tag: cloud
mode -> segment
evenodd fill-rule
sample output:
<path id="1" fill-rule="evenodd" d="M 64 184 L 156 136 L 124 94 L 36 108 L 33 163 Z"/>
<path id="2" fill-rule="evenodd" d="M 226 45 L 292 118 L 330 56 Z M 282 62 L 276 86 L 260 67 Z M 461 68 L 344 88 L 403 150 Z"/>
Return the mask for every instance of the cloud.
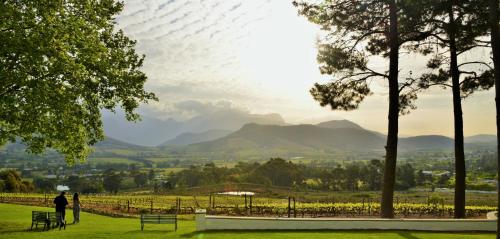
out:
<path id="1" fill-rule="evenodd" d="M 236 106 L 231 102 L 226 100 L 210 101 L 188 100 L 179 101 L 168 103 L 154 103 L 147 105 L 143 105 L 139 110 L 139 114 L 146 116 L 165 120 L 170 118 L 182 121 L 198 116 L 203 115 L 207 115 L 219 112 L 250 113 L 248 109 Z"/>
<path id="2" fill-rule="evenodd" d="M 228 101 L 218 101 L 213 103 L 211 102 L 202 102 L 194 100 L 188 100 L 186 101 L 182 101 L 174 104 L 175 108 L 181 111 L 183 111 L 191 113 L 195 115 L 206 114 L 215 112 L 223 110 L 237 110 L 232 107 L 232 103 Z"/>
<path id="3" fill-rule="evenodd" d="M 137 52 L 147 55 L 143 69 L 149 77 L 145 87 L 159 96 L 160 101 L 141 107 L 140 113 L 165 118 L 187 119 L 195 115 L 216 110 L 247 110 L 253 113 L 280 113 L 290 122 L 300 122 L 306 118 L 319 118 L 328 117 L 352 119 L 370 128 L 382 131 L 386 130 L 387 84 L 385 80 L 376 81 L 372 84 L 375 94 L 367 99 L 358 110 L 350 112 L 333 112 L 326 108 L 322 108 L 313 100 L 308 91 L 314 82 L 326 82 L 331 78 L 319 75 L 315 45 L 319 31 L 318 27 L 310 23 L 303 17 L 299 15 L 289 0 L 125 0 L 125 9 L 117 18 L 118 26 L 129 36 L 137 41 Z M 417 102 L 419 109 L 402 118 L 402 122 L 413 122 L 415 132 L 421 126 L 427 124 L 428 133 L 442 133 L 439 129 L 451 124 L 446 114 L 450 110 L 449 91 L 432 90 L 420 95 Z M 401 54 L 400 77 L 408 77 L 410 69 L 415 75 L 424 69 L 426 61 L 423 57 Z M 465 110 L 475 105 L 480 109 L 474 117 L 490 116 L 492 92 L 464 101 Z M 380 58 L 370 62 L 370 66 L 381 71 L 387 71 L 387 60 Z M 489 56 L 489 52 L 480 52 L 471 56 L 463 56 L 475 59 L 476 55 Z M 481 133 L 496 126 L 488 121 Z M 479 118 L 473 122 L 483 122 Z"/>

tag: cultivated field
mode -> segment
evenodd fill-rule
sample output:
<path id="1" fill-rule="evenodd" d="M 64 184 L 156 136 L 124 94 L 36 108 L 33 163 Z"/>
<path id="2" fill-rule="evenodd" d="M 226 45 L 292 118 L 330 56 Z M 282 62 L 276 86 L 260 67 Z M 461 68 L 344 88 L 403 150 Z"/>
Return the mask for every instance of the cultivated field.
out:
<path id="1" fill-rule="evenodd" d="M 208 196 L 185 196 L 121 194 L 115 195 L 100 194 L 102 195 L 82 195 L 81 200 L 86 211 L 107 215 L 116 215 L 123 216 L 136 215 L 142 213 L 165 213 L 194 214 L 196 208 L 205 208 L 209 214 L 218 215 L 234 215 L 286 217 L 376 217 L 380 214 L 380 205 L 379 200 L 368 198 L 342 200 L 342 201 L 329 200 L 315 201 L 311 199 L 307 200 L 291 198 L 279 198 L 255 196 L 255 197 L 230 196 L 213 194 Z M 430 198 L 418 201 L 405 199 L 395 201 L 395 213 L 397 217 L 406 218 L 446 218 L 453 217 L 453 205 L 447 204 L 444 198 Z M 9 203 L 51 207 L 55 194 L 44 194 L 0 193 L 0 202 Z M 466 211 L 468 218 L 485 218 L 486 213 L 497 210 L 495 206 L 479 204 L 467 204 Z"/>

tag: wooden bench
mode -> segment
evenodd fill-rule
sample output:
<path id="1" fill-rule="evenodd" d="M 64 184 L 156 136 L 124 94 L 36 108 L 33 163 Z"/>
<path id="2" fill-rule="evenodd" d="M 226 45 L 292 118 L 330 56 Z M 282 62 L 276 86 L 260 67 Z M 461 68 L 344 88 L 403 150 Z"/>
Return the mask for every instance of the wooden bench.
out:
<path id="1" fill-rule="evenodd" d="M 59 229 L 63 228 L 66 229 L 66 221 L 63 221 L 62 225 L 61 223 L 60 225 L 58 218 L 59 220 L 60 213 L 58 212 L 48 212 L 48 225 L 54 228 L 58 226 L 59 226 Z"/>
<path id="2" fill-rule="evenodd" d="M 50 228 L 54 228 L 59 225 L 59 229 L 63 228 L 66 229 L 66 223 L 60 224 L 58 219 L 59 217 L 59 213 L 57 212 L 34 211 L 32 211 L 32 212 L 32 219 L 31 230 L 33 230 L 33 226 L 35 226 L 35 228 L 38 228 L 38 224 L 43 223 L 44 227 L 43 230 L 47 229 L 48 231 Z"/>
<path id="3" fill-rule="evenodd" d="M 140 221 L 141 219 L 141 230 L 143 230 L 145 224 L 175 224 L 175 232 L 177 229 L 177 215 L 175 214 L 141 214 Z"/>
<path id="4" fill-rule="evenodd" d="M 50 223 L 48 217 L 48 212 L 38 211 L 32 211 L 32 219 L 31 230 L 33 230 L 33 226 L 35 226 L 35 228 L 38 228 L 38 224 L 41 223 L 43 223 L 44 227 L 43 229 L 44 231 L 47 227 L 47 231 L 50 227 Z"/>

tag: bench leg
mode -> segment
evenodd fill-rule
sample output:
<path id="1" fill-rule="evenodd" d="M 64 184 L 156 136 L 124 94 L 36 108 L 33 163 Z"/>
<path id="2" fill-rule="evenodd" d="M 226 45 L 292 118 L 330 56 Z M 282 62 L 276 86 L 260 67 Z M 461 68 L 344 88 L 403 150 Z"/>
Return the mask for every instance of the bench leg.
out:
<path id="1" fill-rule="evenodd" d="M 141 232 L 144 228 L 144 224 L 141 224 Z"/>
<path id="2" fill-rule="evenodd" d="M 175 231 L 177 231 L 177 219 L 175 222 Z"/>

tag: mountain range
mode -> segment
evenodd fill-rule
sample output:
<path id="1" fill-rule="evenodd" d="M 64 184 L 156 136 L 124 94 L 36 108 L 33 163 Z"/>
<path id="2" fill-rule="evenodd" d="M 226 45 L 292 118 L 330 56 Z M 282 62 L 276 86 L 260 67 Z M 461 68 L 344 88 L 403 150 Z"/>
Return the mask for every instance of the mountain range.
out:
<path id="1" fill-rule="evenodd" d="M 343 120 L 344 121 L 333 121 L 325 122 L 315 125 L 308 124 L 279 126 L 273 125 L 247 124 L 240 129 L 228 135 L 215 140 L 187 145 L 184 149 L 189 152 L 235 152 L 245 150 L 270 150 L 285 149 L 294 151 L 321 150 L 364 151 L 383 150 L 386 141 L 386 137 L 380 133 L 367 130 L 352 122 Z M 404 150 L 435 149 L 453 148 L 453 139 L 444 136 L 434 135 L 427 136 L 421 136 L 400 138 L 399 149 Z"/>
<path id="2" fill-rule="evenodd" d="M 339 150 L 360 151 L 383 150 L 387 137 L 381 133 L 365 129 L 352 121 L 344 120 L 333 120 L 319 123 L 314 125 L 310 124 L 288 125 L 279 114 L 261 115 L 230 111 L 218 111 L 203 116 L 199 116 L 183 122 L 170 119 L 165 121 L 146 117 L 137 125 L 130 126 L 134 124 L 117 121 L 115 116 L 113 121 L 105 117 L 105 131 L 109 139 L 114 139 L 131 144 L 150 146 L 159 146 L 167 150 L 172 149 L 176 151 L 193 152 L 234 152 L 246 150 L 291 150 L 295 151 L 312 150 Z M 400 137 L 398 146 L 402 150 L 437 149 L 453 149 L 453 138 L 439 135 L 423 135 L 411 137 Z M 465 138 L 467 144 L 487 144 L 496 142 L 496 137 L 492 135 L 478 135 Z"/>
<path id="3" fill-rule="evenodd" d="M 195 134 L 202 133 L 201 138 L 209 140 L 219 136 L 223 136 L 225 131 L 233 131 L 237 130 L 247 123 L 282 125 L 286 124 L 282 117 L 278 114 L 252 114 L 244 111 L 232 110 L 220 110 L 194 117 L 185 121 L 180 121 L 172 119 L 163 120 L 146 116 L 141 116 L 142 120 L 137 122 L 129 122 L 120 114 L 115 115 L 110 113 L 103 114 L 103 122 L 105 135 L 128 143 L 144 146 L 156 146 L 171 143 L 178 144 L 186 144 L 182 138 L 193 137 L 188 135 L 182 136 L 180 134 Z M 173 139 L 178 136 L 182 139 Z M 190 143 L 197 142 L 195 140 Z"/>
<path id="4" fill-rule="evenodd" d="M 353 122 L 345 120 L 336 120 L 324 122 L 314 125 L 310 124 L 286 125 L 281 118 L 276 116 L 266 117 L 256 116 L 256 118 L 267 121 L 272 118 L 281 125 L 248 123 L 236 130 L 220 129 L 214 129 L 202 131 L 203 127 L 197 128 L 197 133 L 187 132 L 181 133 L 155 147 L 137 145 L 110 136 L 95 145 L 96 152 L 120 152 L 124 150 L 131 151 L 144 155 L 144 152 L 155 152 L 181 158 L 190 155 L 201 157 L 217 158 L 221 156 L 228 158 L 249 157 L 253 158 L 274 157 L 317 156 L 323 157 L 339 152 L 383 152 L 387 137 L 381 133 L 368 130 Z M 398 146 L 400 150 L 406 151 L 425 150 L 452 150 L 454 143 L 453 139 L 439 135 L 424 135 L 411 137 L 400 137 Z M 485 145 L 489 147 L 496 144 L 496 137 L 492 135 L 476 135 L 465 138 L 466 145 Z M 25 147 L 21 143 L 8 144 L 3 150 L 10 151 L 24 151 Z M 165 131 L 167 129 L 156 129 L 156 133 Z M 234 123 L 228 128 L 234 128 L 238 124 Z M 174 125 L 162 121 L 168 126 Z M 213 123 L 218 127 L 221 125 Z"/>

